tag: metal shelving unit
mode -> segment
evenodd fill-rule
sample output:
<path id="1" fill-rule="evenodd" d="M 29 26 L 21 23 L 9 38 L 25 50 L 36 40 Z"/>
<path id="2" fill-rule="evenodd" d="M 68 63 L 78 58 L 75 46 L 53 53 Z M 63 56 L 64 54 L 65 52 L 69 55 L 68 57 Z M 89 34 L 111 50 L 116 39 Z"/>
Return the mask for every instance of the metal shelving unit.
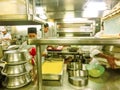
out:
<path id="1" fill-rule="evenodd" d="M 78 38 L 54 38 L 44 39 L 46 38 L 40 39 L 30 39 L 28 40 L 28 44 L 32 45 L 36 45 L 37 49 L 37 64 L 38 78 L 38 89 L 41 90 L 42 90 L 42 60 L 41 51 L 42 53 L 41 48 L 41 46 L 44 45 L 120 45 L 120 39 L 114 38 L 101 38 L 87 37 L 80 37 Z"/>
<path id="2" fill-rule="evenodd" d="M 23 2 L 25 3 L 21 4 L 22 5 L 24 4 L 25 10 L 24 8 L 25 12 L 23 13 L 21 13 L 18 11 L 16 9 L 18 7 L 17 4 L 14 3 L 21 1 L 19 0 L 14 1 L 16 0 L 1 0 L 0 3 L 2 2 L 6 5 L 4 5 L 5 9 L 7 5 L 10 5 L 11 7 L 11 2 L 16 11 L 15 13 L 12 13 L 11 10 L 13 11 L 15 10 L 10 8 L 7 8 L 7 12 L 8 10 L 9 14 L 7 14 L 3 12 L 3 14 L 0 14 L 0 26 L 5 26 L 10 25 L 8 26 L 17 25 L 41 25 L 45 23 L 46 23 L 46 21 L 37 16 L 35 8 L 36 1 L 34 0 L 23 0 Z M 39 56 L 40 52 L 39 47 L 37 47 L 38 53 L 37 51 L 38 57 L 39 58 L 40 58 Z M 39 83 L 39 88 L 37 89 L 42 90 L 41 87 L 42 82 Z M 14 7 L 14 6 L 15 4 L 16 6 L 16 7 Z M 38 73 L 40 72 L 42 71 L 38 71 Z M 32 11 L 29 10 L 31 9 Z M 36 69 L 39 70 L 41 69 Z M 39 63 L 38 65 L 40 65 Z"/>
<path id="3" fill-rule="evenodd" d="M 0 25 L 39 25 L 44 23 L 47 22 L 36 15 L 35 5 L 35 1 L 33 0 L 31 0 L 31 2 L 30 4 L 30 0 L 25 0 L 24 3 L 23 2 L 25 8 L 25 12 L 23 13 L 22 13 L 18 11 L 14 12 L 16 13 L 6 14 L 6 11 L 5 14 L 0 14 Z M 10 1 L 4 0 L 5 3 L 6 1 L 6 5 L 10 5 L 8 4 Z M 12 10 L 8 8 L 8 12 L 10 13 L 11 11 Z M 1 1 L 0 1 L 1 3 L 3 2 Z M 17 5 L 16 8 L 18 8 Z M 11 0 L 11 1 L 11 2 L 13 1 Z M 31 12 L 30 10 L 31 8 Z"/>

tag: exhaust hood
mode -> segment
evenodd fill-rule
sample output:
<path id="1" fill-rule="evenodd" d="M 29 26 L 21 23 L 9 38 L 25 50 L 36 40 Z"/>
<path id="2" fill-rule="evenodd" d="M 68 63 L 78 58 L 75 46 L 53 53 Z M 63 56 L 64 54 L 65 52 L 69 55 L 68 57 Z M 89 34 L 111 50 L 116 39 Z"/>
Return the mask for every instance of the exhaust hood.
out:
<path id="1" fill-rule="evenodd" d="M 40 18 L 36 13 L 35 6 L 36 4 L 34 0 L 1 0 L 0 3 L 0 12 L 1 10 L 0 15 L 0 25 L 39 25 L 45 23 L 46 21 Z M 6 7 L 7 5 L 7 9 Z"/>

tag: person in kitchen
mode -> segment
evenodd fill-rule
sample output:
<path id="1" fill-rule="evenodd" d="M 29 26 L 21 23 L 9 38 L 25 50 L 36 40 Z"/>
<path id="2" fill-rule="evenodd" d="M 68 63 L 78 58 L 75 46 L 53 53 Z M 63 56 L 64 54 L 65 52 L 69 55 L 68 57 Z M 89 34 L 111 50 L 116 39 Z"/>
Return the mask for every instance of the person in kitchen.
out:
<path id="1" fill-rule="evenodd" d="M 33 67 L 32 70 L 33 80 L 35 84 L 37 80 L 36 70 L 35 72 L 36 68 L 36 62 L 34 57 L 36 56 L 36 47 L 32 46 L 30 46 L 29 51 L 29 53 L 32 57 L 30 61 Z M 37 29 L 35 27 L 32 27 L 28 28 L 28 37 L 29 39 L 33 39 L 37 38 Z M 43 49 L 41 51 L 43 52 L 42 55 L 44 58 L 47 54 L 46 45 L 44 48 L 43 45 L 41 49 Z M 44 24 L 44 29 L 43 27 L 44 34 L 47 34 L 49 25 L 48 24 Z M 48 35 L 44 35 L 44 37 L 46 36 Z"/>
<path id="2" fill-rule="evenodd" d="M 107 54 L 102 51 L 104 47 L 105 46 L 97 45 L 99 46 L 94 45 L 96 46 L 90 46 L 90 55 L 92 59 L 92 62 L 91 60 L 90 64 L 94 63 L 95 64 L 100 64 L 101 61 L 99 60 L 102 60 L 97 57 L 103 58 L 103 61 L 106 61 L 106 65 L 108 61 L 109 66 L 113 69 L 117 66 L 116 65 L 115 60 L 120 60 L 118 59 L 113 56 Z M 97 33 L 95 34 L 95 38 L 97 38 L 101 37 L 104 33 L 104 23 L 102 23 L 101 30 Z"/>
<path id="3" fill-rule="evenodd" d="M 44 25 L 43 31 L 44 33 L 43 38 L 49 38 L 49 32 L 48 34 L 49 30 L 49 25 L 50 24 L 46 23 Z M 42 47 L 42 52 L 43 50 L 42 56 L 46 57 L 47 53 L 48 53 L 47 50 L 47 45 L 46 45 Z"/>
<path id="4" fill-rule="evenodd" d="M 4 49 L 6 49 L 11 43 L 12 37 L 10 33 L 8 32 L 6 27 L 5 26 L 1 26 L 0 29 L 1 33 L 1 37 L 3 48 Z"/>
<path id="5" fill-rule="evenodd" d="M 35 83 L 37 79 L 36 72 L 36 63 L 35 59 L 36 53 L 36 47 L 34 45 L 30 45 L 28 48 L 28 51 L 31 58 L 30 59 L 30 65 L 28 62 L 26 66 L 27 66 L 27 70 L 28 69 L 31 71 L 32 81 Z M 29 27 L 28 30 L 28 39 L 33 39 L 37 38 L 37 31 L 36 27 Z M 31 66 L 32 64 L 32 68 Z"/>
<path id="6" fill-rule="evenodd" d="M 44 34 L 43 37 L 45 38 L 49 38 L 50 37 L 49 30 L 49 25 L 50 24 L 46 23 L 45 22 L 43 30 Z"/>
<path id="7" fill-rule="evenodd" d="M 36 27 L 29 27 L 28 30 L 28 38 L 30 39 L 37 38 L 37 31 Z"/>

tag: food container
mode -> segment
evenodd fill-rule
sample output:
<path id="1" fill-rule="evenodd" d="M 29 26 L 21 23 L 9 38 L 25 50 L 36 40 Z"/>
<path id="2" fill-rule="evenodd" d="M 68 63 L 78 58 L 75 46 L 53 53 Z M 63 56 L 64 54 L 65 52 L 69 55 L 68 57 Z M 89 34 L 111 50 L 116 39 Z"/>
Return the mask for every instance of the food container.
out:
<path id="1" fill-rule="evenodd" d="M 31 80 L 31 76 L 28 74 L 23 74 L 25 75 L 16 76 L 12 76 L 6 77 L 4 81 L 2 83 L 3 86 L 7 88 L 19 88 L 24 86 L 28 84 Z"/>
<path id="2" fill-rule="evenodd" d="M 8 76 L 18 76 L 24 74 L 26 71 L 25 64 L 20 64 L 22 65 L 5 65 L 5 66 L 2 70 L 2 74 Z"/>
<path id="3" fill-rule="evenodd" d="M 53 61 L 45 61 L 42 66 L 42 70 L 43 80 L 59 80 L 60 79 L 62 74 L 63 74 L 63 64 L 64 64 L 63 60 L 57 60 L 59 61 L 55 60 Z"/>
<path id="4" fill-rule="evenodd" d="M 42 76 L 43 84 L 46 85 L 51 85 L 49 86 L 53 85 L 51 86 L 56 86 L 57 83 L 57 85 L 61 85 L 61 84 L 63 73 L 63 66 L 64 64 L 63 59 L 50 59 L 49 61 L 45 61 L 42 65 Z"/>
<path id="5" fill-rule="evenodd" d="M 86 77 L 69 77 L 68 79 L 70 84 L 74 85 L 75 86 L 79 86 L 80 87 L 88 85 L 88 78 Z"/>
<path id="6" fill-rule="evenodd" d="M 20 64 L 28 62 L 27 61 L 27 59 L 26 54 L 27 50 L 18 50 L 20 51 L 16 50 L 8 50 L 10 51 L 5 51 L 4 54 L 4 58 L 3 56 L 2 61 L 4 61 L 8 64 L 13 64 L 11 65 L 16 64 Z"/>

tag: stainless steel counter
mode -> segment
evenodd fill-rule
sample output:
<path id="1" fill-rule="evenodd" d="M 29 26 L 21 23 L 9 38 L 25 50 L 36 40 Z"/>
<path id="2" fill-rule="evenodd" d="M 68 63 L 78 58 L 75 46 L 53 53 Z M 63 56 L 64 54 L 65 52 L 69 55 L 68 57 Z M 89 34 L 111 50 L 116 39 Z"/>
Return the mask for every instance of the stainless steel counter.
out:
<path id="1" fill-rule="evenodd" d="M 41 52 L 42 54 L 41 50 L 41 46 L 44 45 L 120 45 L 120 39 L 118 38 L 101 38 L 87 37 L 78 37 L 72 38 L 74 37 L 70 38 L 71 37 L 67 38 L 50 38 L 44 39 L 46 38 L 38 39 L 30 39 L 28 40 L 28 44 L 32 45 L 36 45 L 37 49 L 37 64 L 38 78 L 38 90 L 42 90 L 42 78 L 41 63 L 42 59 Z"/>
<path id="2" fill-rule="evenodd" d="M 62 86 L 43 86 L 43 90 L 120 90 L 120 69 L 113 70 L 111 69 L 106 69 L 104 74 L 99 78 L 95 78 L 89 77 L 88 85 L 83 87 L 78 87 L 71 85 L 68 81 L 68 76 L 66 70 L 66 69 L 65 67 L 64 70 L 63 82 Z M 31 84 L 26 85 L 25 87 L 19 88 L 17 90 L 36 90 L 38 89 L 37 84 L 29 83 Z M 0 90 L 10 90 L 5 88 L 4 88 L 0 88 Z M 12 90 L 16 90 L 16 89 L 12 89 Z M 66 65 L 64 66 L 66 67 Z"/>

